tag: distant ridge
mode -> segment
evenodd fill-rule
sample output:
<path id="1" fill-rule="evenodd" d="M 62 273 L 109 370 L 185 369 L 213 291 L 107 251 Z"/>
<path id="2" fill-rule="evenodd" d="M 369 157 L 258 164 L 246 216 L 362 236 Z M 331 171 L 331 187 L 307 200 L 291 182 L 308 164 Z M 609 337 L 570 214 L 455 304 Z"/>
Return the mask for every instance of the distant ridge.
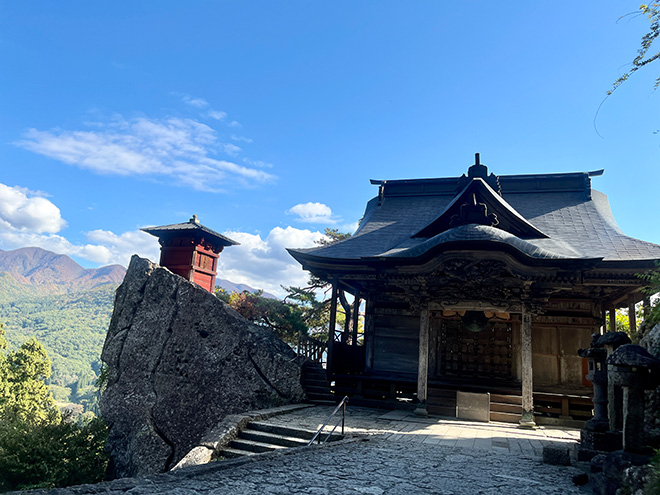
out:
<path id="1" fill-rule="evenodd" d="M 216 287 L 219 286 L 227 292 L 235 292 L 240 293 L 246 291 L 253 293 L 258 292 L 258 289 L 255 289 L 245 284 L 237 284 L 228 280 L 224 279 L 216 279 Z M 266 298 L 275 299 L 280 299 L 274 295 L 267 292 L 263 292 L 262 296 Z"/>
<path id="2" fill-rule="evenodd" d="M 120 284 L 126 272 L 125 268 L 119 265 L 110 265 L 94 269 L 85 269 L 68 256 L 54 253 L 37 247 L 27 247 L 9 251 L 0 250 L 0 272 L 6 272 L 18 282 L 25 285 L 29 285 L 38 290 L 45 290 L 56 293 L 63 293 L 90 289 L 107 284 Z"/>
<path id="3" fill-rule="evenodd" d="M 68 293 L 89 290 L 103 285 L 110 284 L 119 285 L 123 280 L 126 270 L 123 266 L 115 264 L 93 269 L 85 269 L 67 255 L 58 254 L 38 247 L 27 247 L 14 250 L 6 251 L 0 249 L 0 273 L 5 272 L 19 284 L 29 286 L 38 293 Z M 247 291 L 253 293 L 259 290 L 244 284 L 238 284 L 225 279 L 217 279 L 217 286 L 221 287 L 228 292 L 239 292 Z M 273 294 L 264 292 L 263 296 L 268 298 L 277 299 Z M 4 285 L 8 284 L 8 279 L 4 275 L 0 280 L 4 279 Z"/>

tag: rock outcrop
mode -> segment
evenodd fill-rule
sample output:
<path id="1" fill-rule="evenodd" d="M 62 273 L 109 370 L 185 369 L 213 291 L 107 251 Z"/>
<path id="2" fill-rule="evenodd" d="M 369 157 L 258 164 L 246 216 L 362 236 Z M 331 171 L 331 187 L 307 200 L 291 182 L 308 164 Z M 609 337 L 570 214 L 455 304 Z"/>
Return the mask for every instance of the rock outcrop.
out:
<path id="1" fill-rule="evenodd" d="M 229 414 L 299 402 L 305 397 L 300 382 L 300 368 L 290 347 L 267 330 L 252 324 L 210 293 L 148 260 L 133 256 L 123 284 L 117 290 L 114 310 L 101 357 L 108 367 L 107 386 L 101 397 L 100 409 L 110 428 L 107 446 L 111 455 L 111 477 L 137 476 L 168 470 L 192 449 L 205 434 Z"/>
<path id="2" fill-rule="evenodd" d="M 651 443 L 656 446 L 660 445 L 660 387 L 646 393 L 646 401 L 647 413 L 645 417 L 645 424 L 646 434 Z M 651 354 L 660 359 L 660 324 L 656 324 L 653 328 L 648 329 L 640 341 L 640 345 L 648 350 Z"/>

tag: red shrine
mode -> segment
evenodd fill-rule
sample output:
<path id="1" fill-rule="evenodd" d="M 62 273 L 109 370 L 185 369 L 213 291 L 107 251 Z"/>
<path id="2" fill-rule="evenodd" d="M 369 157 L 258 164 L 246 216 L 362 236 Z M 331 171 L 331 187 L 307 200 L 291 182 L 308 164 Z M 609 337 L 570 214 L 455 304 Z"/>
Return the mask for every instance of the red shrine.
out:
<path id="1" fill-rule="evenodd" d="M 227 246 L 238 245 L 239 243 L 200 224 L 198 217 L 194 215 L 189 221 L 185 223 L 146 228 L 140 229 L 158 238 L 161 248 L 160 265 L 213 293 L 215 288 L 215 281 L 217 273 L 217 260 L 221 251 Z"/>

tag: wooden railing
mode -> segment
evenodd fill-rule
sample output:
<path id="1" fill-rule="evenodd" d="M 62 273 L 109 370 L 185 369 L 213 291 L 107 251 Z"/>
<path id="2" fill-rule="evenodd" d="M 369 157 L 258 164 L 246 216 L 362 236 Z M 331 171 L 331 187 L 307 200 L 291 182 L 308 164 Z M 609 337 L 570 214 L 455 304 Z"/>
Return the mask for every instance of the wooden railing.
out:
<path id="1" fill-rule="evenodd" d="M 327 363 L 327 343 L 299 333 L 298 342 L 298 355 L 311 361 L 319 363 L 325 366 Z"/>

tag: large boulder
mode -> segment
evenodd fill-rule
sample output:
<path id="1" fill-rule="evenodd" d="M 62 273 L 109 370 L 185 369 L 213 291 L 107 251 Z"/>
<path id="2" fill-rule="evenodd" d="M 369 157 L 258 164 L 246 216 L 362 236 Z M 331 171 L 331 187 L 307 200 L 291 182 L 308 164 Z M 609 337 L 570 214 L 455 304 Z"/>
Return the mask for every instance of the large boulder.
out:
<path id="1" fill-rule="evenodd" d="M 107 368 L 107 384 L 100 401 L 100 409 L 110 428 L 107 446 L 111 456 L 110 476 L 115 477 L 137 476 L 168 470 L 197 445 L 201 438 L 228 414 L 298 402 L 305 398 L 300 383 L 300 367 L 291 348 L 266 329 L 253 325 L 212 294 L 148 260 L 133 256 L 123 283 L 117 290 L 113 314 L 101 357 Z"/>
<path id="2" fill-rule="evenodd" d="M 646 403 L 645 426 L 647 437 L 650 443 L 656 447 L 660 446 L 660 386 L 655 389 L 646 393 Z M 658 324 L 647 330 L 640 341 L 640 345 L 648 350 L 650 354 L 660 359 L 660 324 Z"/>

